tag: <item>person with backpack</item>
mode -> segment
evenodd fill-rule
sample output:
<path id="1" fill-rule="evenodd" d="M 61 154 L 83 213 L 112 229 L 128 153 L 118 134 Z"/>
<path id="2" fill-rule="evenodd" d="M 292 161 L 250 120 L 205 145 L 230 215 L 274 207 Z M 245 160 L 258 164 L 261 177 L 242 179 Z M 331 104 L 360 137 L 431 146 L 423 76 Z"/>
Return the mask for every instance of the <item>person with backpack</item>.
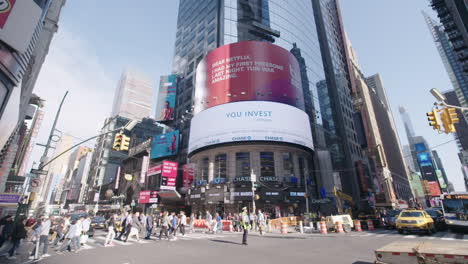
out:
<path id="1" fill-rule="evenodd" d="M 9 251 L 9 256 L 8 254 L 7 259 L 11 260 L 12 259 L 16 259 L 15 252 L 19 246 L 21 241 L 21 239 L 23 239 L 27 237 L 27 232 L 25 228 L 26 220 L 26 218 L 22 217 L 20 217 L 17 222 L 11 235 L 11 239 L 12 247 Z"/>

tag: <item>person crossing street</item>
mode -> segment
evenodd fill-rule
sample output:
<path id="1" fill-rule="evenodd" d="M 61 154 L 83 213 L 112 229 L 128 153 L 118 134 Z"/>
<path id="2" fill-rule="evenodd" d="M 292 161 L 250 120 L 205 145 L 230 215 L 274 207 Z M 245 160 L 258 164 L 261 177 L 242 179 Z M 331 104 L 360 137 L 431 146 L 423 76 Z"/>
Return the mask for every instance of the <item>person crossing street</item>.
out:
<path id="1" fill-rule="evenodd" d="M 260 235 L 263 235 L 263 229 L 265 228 L 266 224 L 265 216 L 259 208 L 257 218 L 257 224 L 259 231 Z"/>
<path id="2" fill-rule="evenodd" d="M 160 241 L 162 238 L 162 237 L 163 232 L 168 240 L 170 239 L 168 235 L 168 228 L 169 228 L 171 224 L 168 215 L 168 211 L 164 212 L 160 220 L 161 222 L 161 228 L 159 238 Z"/>

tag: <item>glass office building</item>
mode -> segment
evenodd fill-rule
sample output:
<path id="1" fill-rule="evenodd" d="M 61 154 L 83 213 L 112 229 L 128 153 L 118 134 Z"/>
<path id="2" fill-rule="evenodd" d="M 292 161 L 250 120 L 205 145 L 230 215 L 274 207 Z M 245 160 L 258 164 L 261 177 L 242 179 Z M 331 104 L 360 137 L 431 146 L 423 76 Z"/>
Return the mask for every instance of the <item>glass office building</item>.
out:
<path id="1" fill-rule="evenodd" d="M 193 107 L 195 72 L 198 64 L 209 51 L 221 46 L 247 40 L 268 42 L 281 47 L 291 52 L 299 62 L 305 107 L 305 111 L 309 116 L 315 146 L 331 153 L 332 164 L 343 184 L 343 191 L 360 200 L 360 191 L 354 162 L 364 158 L 360 150 L 354 124 L 354 114 L 346 65 L 346 58 L 341 19 L 335 0 L 219 0 L 180 0 L 172 71 L 180 77 L 177 93 L 177 101 L 176 120 L 190 120 Z M 227 159 L 259 154 L 265 154 L 250 164 L 236 160 L 238 176 L 249 166 L 256 166 L 264 170 L 268 167 L 275 168 L 274 163 L 265 162 L 267 154 L 261 152 L 235 153 L 227 155 Z M 182 164 L 187 162 L 188 136 L 190 129 L 190 122 L 175 122 L 182 135 L 180 145 L 178 160 Z M 282 149 L 269 149 L 270 156 L 282 162 L 275 167 L 283 174 L 288 170 L 289 163 L 285 161 Z M 196 153 L 200 174 L 208 177 L 208 161 Z M 319 183 L 311 193 L 318 198 L 320 179 L 313 176 L 310 181 Z M 220 168 L 220 159 L 213 156 L 213 167 Z M 319 177 L 332 177 L 334 173 L 330 172 Z M 295 155 L 300 156 L 306 154 L 290 150 Z M 332 192 L 331 187 L 320 192 Z M 312 163 L 309 171 L 319 171 L 313 168 Z M 300 162 L 295 162 L 295 166 L 301 167 Z M 346 173 L 339 172 L 348 168 Z M 325 73 L 326 68 L 332 69 Z"/>

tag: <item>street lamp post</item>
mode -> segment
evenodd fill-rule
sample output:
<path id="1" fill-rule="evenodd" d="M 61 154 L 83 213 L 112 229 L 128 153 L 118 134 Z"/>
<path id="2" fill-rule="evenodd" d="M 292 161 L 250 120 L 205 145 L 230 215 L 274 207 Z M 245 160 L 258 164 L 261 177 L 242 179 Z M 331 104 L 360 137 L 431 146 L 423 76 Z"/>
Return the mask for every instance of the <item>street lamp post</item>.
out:
<path id="1" fill-rule="evenodd" d="M 446 101 L 447 100 L 445 96 L 437 89 L 436 88 L 432 88 L 430 91 L 430 92 L 439 102 L 438 104 L 436 101 L 435 105 L 443 106 L 448 107 L 454 108 L 458 109 L 462 111 L 468 111 L 468 107 L 463 107 L 451 105 L 447 104 Z"/>

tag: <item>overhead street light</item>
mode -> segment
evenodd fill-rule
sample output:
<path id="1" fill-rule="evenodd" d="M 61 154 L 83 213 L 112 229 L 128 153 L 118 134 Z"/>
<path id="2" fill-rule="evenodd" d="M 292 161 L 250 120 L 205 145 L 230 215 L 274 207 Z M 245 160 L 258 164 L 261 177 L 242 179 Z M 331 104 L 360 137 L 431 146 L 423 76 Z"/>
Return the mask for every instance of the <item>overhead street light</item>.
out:
<path id="1" fill-rule="evenodd" d="M 446 97 L 437 89 L 436 88 L 432 88 L 430 91 L 433 96 L 439 101 L 441 102 L 445 102 L 446 101 Z"/>

